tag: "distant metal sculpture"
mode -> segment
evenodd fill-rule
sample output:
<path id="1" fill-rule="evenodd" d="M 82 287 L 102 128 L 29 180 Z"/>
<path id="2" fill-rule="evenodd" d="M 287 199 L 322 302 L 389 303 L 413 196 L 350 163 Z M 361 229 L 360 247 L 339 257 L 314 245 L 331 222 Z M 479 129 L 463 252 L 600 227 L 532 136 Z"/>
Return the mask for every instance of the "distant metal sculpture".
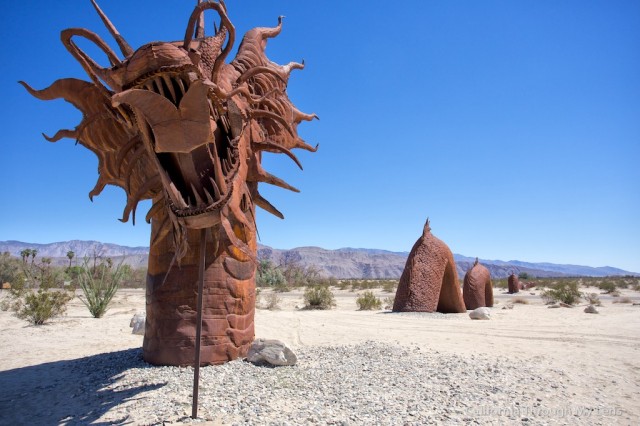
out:
<path id="1" fill-rule="evenodd" d="M 462 313 L 466 312 L 453 255 L 445 243 L 432 235 L 429 220 L 427 219 L 421 236 L 414 245 L 409 255 L 397 289 L 393 308 L 393 312 L 425 312 Z"/>
<path id="2" fill-rule="evenodd" d="M 484 266 L 480 264 L 477 257 L 473 267 L 466 272 L 463 283 L 463 297 L 465 304 L 467 310 L 473 310 L 480 307 L 493 307 L 493 291 L 490 271 Z"/>
<path id="3" fill-rule="evenodd" d="M 519 293 L 520 287 L 519 278 L 514 274 L 516 273 L 512 273 L 508 278 L 508 293 L 511 294 Z"/>
<path id="4" fill-rule="evenodd" d="M 318 116 L 302 113 L 291 103 L 286 93 L 290 72 L 304 67 L 304 63 L 290 63 L 280 67 L 265 56 L 266 41 L 281 32 L 282 16 L 275 28 L 255 28 L 246 33 L 235 58 L 229 63 L 224 63 L 235 42 L 235 29 L 228 17 L 226 3 L 209 1 L 198 4 L 192 12 L 182 42 L 151 42 L 133 51 L 93 0 L 93 5 L 124 55 L 122 61 L 101 38 L 89 30 L 75 28 L 62 31 L 60 40 L 91 78 L 91 82 L 68 78 L 58 80 L 46 89 L 36 90 L 21 82 L 32 95 L 42 100 L 65 98 L 83 113 L 82 121 L 75 129 L 61 130 L 46 140 L 54 142 L 66 137 L 75 139 L 99 157 L 98 182 L 88 196 L 98 195 L 108 183 L 125 189 L 127 201 L 121 221 L 126 222 L 131 215 L 135 224 L 135 210 L 140 200 L 153 199 L 153 204 L 145 219 L 152 224 L 147 284 L 147 315 L 143 350 L 145 360 L 154 364 L 171 365 L 193 365 L 196 334 L 196 291 L 199 273 L 199 259 L 204 258 L 204 307 L 201 365 L 218 364 L 245 355 L 254 337 L 256 242 L 255 205 L 281 218 L 282 214 L 258 193 L 258 183 L 263 182 L 298 192 L 295 188 L 261 168 L 261 152 L 283 153 L 301 167 L 292 149 L 317 150 L 298 137 L 297 126 Z M 86 38 L 104 52 L 111 64 L 108 68 L 101 67 L 74 43 L 74 37 Z M 205 10 L 216 10 L 221 24 L 213 36 L 205 37 L 203 19 Z"/>

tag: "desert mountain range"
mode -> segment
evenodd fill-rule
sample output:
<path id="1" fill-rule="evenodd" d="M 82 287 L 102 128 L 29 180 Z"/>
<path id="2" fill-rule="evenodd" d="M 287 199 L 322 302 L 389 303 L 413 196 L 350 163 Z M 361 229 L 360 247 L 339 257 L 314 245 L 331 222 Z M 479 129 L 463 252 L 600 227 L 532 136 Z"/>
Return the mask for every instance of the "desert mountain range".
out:
<path id="1" fill-rule="evenodd" d="M 345 248 L 330 250 L 317 247 L 302 247 L 286 250 L 273 248 L 259 244 L 258 258 L 271 260 L 276 265 L 292 261 L 304 266 L 313 266 L 319 269 L 322 275 L 340 278 L 399 278 L 404 268 L 408 253 L 375 249 Z M 110 257 L 116 261 L 124 256 L 125 262 L 133 267 L 146 267 L 148 258 L 149 247 L 130 247 L 101 242 L 73 240 L 46 244 L 38 244 L 15 241 L 0 241 L 0 253 L 7 252 L 16 257 L 20 257 L 20 252 L 25 249 L 34 249 L 38 251 L 36 259 L 44 257 L 50 257 L 55 265 L 68 265 L 69 259 L 65 256 L 69 250 L 75 253 L 74 264 L 81 264 L 84 257 Z M 588 276 L 595 277 L 621 275 L 640 275 L 635 273 L 612 267 L 595 267 L 546 263 L 532 263 L 514 260 L 507 261 L 479 259 L 481 263 L 487 267 L 494 278 L 504 278 L 513 272 L 517 274 L 525 272 L 532 276 L 543 277 L 578 276 Z M 461 278 L 473 264 L 475 258 L 454 254 L 458 273 Z"/>

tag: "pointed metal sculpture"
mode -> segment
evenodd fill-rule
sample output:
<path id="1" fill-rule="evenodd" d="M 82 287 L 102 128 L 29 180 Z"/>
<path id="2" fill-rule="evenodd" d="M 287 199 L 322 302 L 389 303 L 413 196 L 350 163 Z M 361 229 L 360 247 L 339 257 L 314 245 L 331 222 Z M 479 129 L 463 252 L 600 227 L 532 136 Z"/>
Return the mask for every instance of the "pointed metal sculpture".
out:
<path id="1" fill-rule="evenodd" d="M 286 91 L 290 72 L 304 68 L 304 63 L 274 64 L 265 55 L 266 42 L 279 34 L 282 28 L 282 17 L 275 28 L 255 28 L 246 33 L 235 57 L 230 63 L 225 62 L 235 42 L 235 30 L 223 1 L 200 1 L 190 16 L 184 38 L 175 42 L 153 42 L 133 50 L 95 2 L 91 1 L 124 56 L 123 60 L 98 36 L 90 30 L 75 28 L 62 31 L 61 41 L 87 73 L 91 81 L 65 78 L 40 91 L 20 82 L 32 95 L 43 100 L 66 99 L 84 114 L 77 128 L 61 130 L 47 140 L 54 142 L 64 138 L 75 139 L 99 157 L 98 180 L 89 197 L 97 196 L 108 184 L 123 187 L 128 198 L 121 221 L 135 220 L 136 207 L 141 200 L 150 199 L 154 202 L 145 219 L 152 224 L 147 285 L 147 320 L 142 354 L 149 363 L 164 365 L 202 365 L 222 363 L 245 355 L 254 337 L 256 242 L 255 205 L 281 218 L 281 213 L 258 193 L 258 184 L 262 182 L 297 191 L 285 182 L 265 171 L 261 165 L 262 152 L 283 153 L 300 164 L 292 152 L 294 148 L 316 151 L 298 136 L 297 126 L 318 116 L 300 112 L 289 100 Z M 104 52 L 111 64 L 103 68 L 74 43 L 76 38 L 84 38 Z M 221 20 L 213 36 L 205 36 L 203 15 L 206 10 L 214 10 Z M 202 351 L 200 362 L 194 362 L 194 349 L 198 342 L 198 314 L 202 317 Z M 199 293 L 202 297 L 203 313 L 196 308 Z M 196 291 L 202 281 L 203 292 Z"/>

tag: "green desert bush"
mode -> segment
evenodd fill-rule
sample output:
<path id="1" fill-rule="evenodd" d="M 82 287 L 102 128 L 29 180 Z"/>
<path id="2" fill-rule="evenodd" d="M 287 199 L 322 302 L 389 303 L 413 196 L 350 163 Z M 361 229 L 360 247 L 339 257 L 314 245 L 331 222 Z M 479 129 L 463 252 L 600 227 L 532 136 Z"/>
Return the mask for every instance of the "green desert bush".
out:
<path id="1" fill-rule="evenodd" d="M 269 260 L 261 260 L 258 265 L 257 271 L 256 282 L 257 287 L 268 287 L 285 286 L 286 284 L 285 278 L 281 270 L 273 265 Z"/>
<path id="2" fill-rule="evenodd" d="M 341 280 L 337 282 L 336 287 L 340 290 L 346 290 L 350 285 L 349 281 L 347 280 Z"/>
<path id="3" fill-rule="evenodd" d="M 331 277 L 326 278 L 322 277 L 318 277 L 315 282 L 314 284 L 317 285 L 321 285 L 331 287 L 339 287 L 340 285 L 337 279 L 336 278 L 331 276 Z"/>
<path id="4" fill-rule="evenodd" d="M 291 286 L 290 288 L 286 283 L 283 283 L 273 286 L 273 291 L 279 293 L 284 293 L 288 292 L 292 290 Z"/>
<path id="5" fill-rule="evenodd" d="M 495 279 L 497 280 L 492 280 L 493 282 L 493 286 L 496 288 L 502 289 L 506 289 L 508 287 L 508 283 L 507 279 Z"/>
<path id="6" fill-rule="evenodd" d="M 543 300 L 547 302 L 561 302 L 572 305 L 576 303 L 580 300 L 581 294 L 579 290 L 579 283 L 576 281 L 561 281 L 549 286 L 549 288 L 544 289 L 540 294 Z"/>
<path id="7" fill-rule="evenodd" d="M 376 297 L 372 291 L 365 291 L 363 294 L 359 295 L 356 300 L 359 310 L 377 310 L 381 309 L 382 305 L 382 301 L 377 297 Z"/>
<path id="8" fill-rule="evenodd" d="M 13 277 L 12 285 L 9 295 L 4 304 L 3 309 L 11 309 L 17 317 L 35 325 L 41 325 L 53 318 L 65 313 L 67 304 L 73 297 L 73 292 L 64 288 L 64 275 L 61 270 L 51 266 L 50 262 L 43 262 L 39 264 L 22 262 L 22 271 Z"/>
<path id="9" fill-rule="evenodd" d="M 388 293 L 392 293 L 396 292 L 398 284 L 398 281 L 392 280 L 385 280 L 382 285 L 383 291 Z"/>
<path id="10" fill-rule="evenodd" d="M 13 307 L 18 318 L 25 320 L 35 325 L 42 325 L 50 319 L 65 313 L 67 304 L 74 296 L 68 292 L 63 290 L 53 290 L 39 289 L 34 292 L 27 292 L 19 303 Z"/>
<path id="11" fill-rule="evenodd" d="M 582 293 L 582 298 L 590 304 L 593 305 L 600 306 L 602 305 L 599 297 L 597 293 Z"/>
<path id="12" fill-rule="evenodd" d="M 305 305 L 304 309 L 314 309 L 325 310 L 330 309 L 336 305 L 334 296 L 328 286 L 310 286 L 306 288 L 303 296 Z"/>
<path id="13" fill-rule="evenodd" d="M 614 282 L 606 280 L 598 284 L 598 288 L 603 291 L 607 294 L 610 294 L 616 290 L 616 286 Z"/>
<path id="14" fill-rule="evenodd" d="M 389 296 L 383 299 L 384 310 L 385 309 L 389 309 L 389 310 L 393 309 L 394 302 L 395 300 L 395 296 Z"/>
<path id="15" fill-rule="evenodd" d="M 0 257 L 0 285 L 4 283 L 13 283 L 20 273 L 20 261 L 16 258 L 12 257 L 9 252 L 4 252 Z"/>
<path id="16" fill-rule="evenodd" d="M 264 308 L 268 310 L 278 310 L 280 309 L 280 305 L 282 301 L 281 297 L 275 292 L 271 292 L 273 293 L 269 293 L 264 296 L 265 303 Z"/>
<path id="17" fill-rule="evenodd" d="M 112 262 L 108 259 L 104 262 L 92 267 L 88 267 L 88 261 L 85 257 L 83 273 L 78 277 L 79 285 L 85 297 L 79 296 L 80 300 L 85 304 L 94 318 L 101 318 L 107 310 L 109 305 L 124 277 L 126 269 L 122 268 L 123 264 L 122 261 L 114 270 Z"/>

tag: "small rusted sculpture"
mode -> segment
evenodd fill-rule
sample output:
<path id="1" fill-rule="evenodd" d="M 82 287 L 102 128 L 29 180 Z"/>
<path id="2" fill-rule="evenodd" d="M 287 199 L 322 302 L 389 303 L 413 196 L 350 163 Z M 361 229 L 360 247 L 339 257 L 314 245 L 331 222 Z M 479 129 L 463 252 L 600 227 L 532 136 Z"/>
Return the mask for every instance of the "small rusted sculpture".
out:
<path id="1" fill-rule="evenodd" d="M 520 285 L 518 277 L 513 272 L 508 278 L 508 293 L 511 294 L 518 293 L 520 289 Z"/>
<path id="2" fill-rule="evenodd" d="M 153 42 L 133 50 L 93 0 L 93 5 L 122 52 L 123 60 L 96 34 L 86 29 L 66 29 L 60 34 L 63 44 L 89 75 L 91 82 L 68 78 L 58 80 L 46 89 L 36 90 L 21 82 L 32 95 L 42 100 L 65 98 L 83 113 L 82 121 L 75 129 L 61 130 L 47 140 L 54 142 L 66 137 L 75 139 L 99 157 L 98 182 L 88 196 L 98 195 L 108 183 L 125 189 L 127 201 L 121 221 L 127 222 L 141 200 L 152 199 L 153 204 L 145 219 L 152 224 L 147 282 L 146 321 L 143 354 L 146 362 L 168 365 L 194 365 L 194 357 L 200 230 L 205 229 L 204 306 L 201 365 L 222 363 L 245 355 L 254 337 L 256 242 L 255 205 L 281 218 L 282 214 L 259 194 L 258 183 L 263 182 L 294 191 L 299 191 L 261 168 L 262 152 L 283 153 L 301 166 L 291 149 L 317 150 L 298 137 L 297 124 L 317 118 L 314 114 L 301 113 L 285 94 L 290 73 L 305 64 L 292 62 L 282 67 L 272 62 L 264 55 L 267 41 L 281 33 L 282 17 L 275 28 L 255 28 L 246 33 L 233 62 L 224 63 L 235 42 L 235 30 L 228 16 L 225 2 L 200 1 L 190 16 L 183 41 Z M 106 54 L 111 67 L 102 68 L 73 42 L 79 37 L 90 41 Z M 203 19 L 205 10 L 216 10 L 221 24 L 213 36 L 205 36 Z"/>
<path id="3" fill-rule="evenodd" d="M 490 272 L 487 268 L 479 263 L 477 257 L 473 267 L 466 272 L 463 283 L 463 298 L 467 310 L 473 310 L 480 307 L 493 307 L 493 291 Z"/>
<path id="4" fill-rule="evenodd" d="M 393 312 L 425 312 L 458 313 L 466 312 L 452 253 L 446 244 L 431 234 L 430 221 L 427 219 L 421 236 L 414 245 L 409 255 L 403 272 L 400 279 L 393 306 Z"/>

